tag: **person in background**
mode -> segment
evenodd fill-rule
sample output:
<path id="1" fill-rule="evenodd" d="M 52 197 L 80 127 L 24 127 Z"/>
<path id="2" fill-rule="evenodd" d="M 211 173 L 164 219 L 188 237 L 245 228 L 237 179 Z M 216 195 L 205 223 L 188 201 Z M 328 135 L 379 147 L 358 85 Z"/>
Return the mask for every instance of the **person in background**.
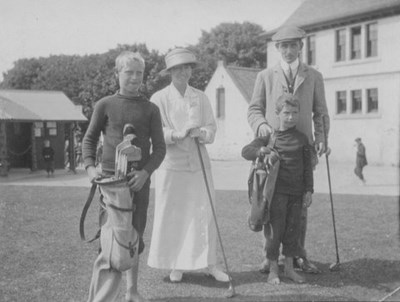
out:
<path id="1" fill-rule="evenodd" d="M 365 185 L 366 181 L 363 174 L 363 168 L 368 164 L 366 156 L 366 150 L 365 146 L 362 142 L 361 138 L 359 137 L 355 139 L 356 157 L 356 165 L 354 171 L 355 174 L 362 182 Z"/>
<path id="2" fill-rule="evenodd" d="M 300 103 L 299 120 L 296 128 L 307 136 L 312 152 L 313 168 L 318 162 L 316 154 L 320 156 L 329 150 L 325 141 L 323 126 L 324 122 L 327 138 L 329 131 L 329 119 L 324 88 L 323 78 L 320 72 L 298 60 L 303 47 L 302 40 L 305 36 L 305 31 L 295 26 L 283 26 L 272 37 L 281 60 L 277 65 L 267 68 L 259 73 L 256 80 L 251 101 L 248 110 L 248 121 L 256 136 L 266 136 L 279 126 L 279 120 L 275 112 L 275 101 L 285 93 L 293 94 Z M 300 254 L 295 257 L 294 265 L 305 272 L 312 273 L 319 273 L 318 268 L 308 260 L 305 248 L 305 242 L 307 223 L 307 207 L 303 207 L 301 229 L 299 240 Z M 261 272 L 268 272 L 270 268 L 266 259 L 261 266 Z"/>
<path id="3" fill-rule="evenodd" d="M 45 169 L 47 173 L 47 177 L 53 177 L 54 175 L 54 159 L 55 153 L 53 148 L 51 147 L 50 142 L 47 138 L 44 142 L 44 146 L 42 150 L 42 157 L 44 161 L 45 165 Z"/>
<path id="4" fill-rule="evenodd" d="M 150 187 L 150 175 L 159 167 L 165 156 L 166 148 L 162 128 L 160 113 L 159 109 L 140 93 L 139 89 L 142 84 L 145 66 L 145 62 L 140 54 L 124 50 L 116 59 L 116 75 L 118 79 L 120 89 L 117 93 L 99 100 L 95 105 L 91 120 L 83 140 L 83 157 L 86 170 L 91 181 L 99 176 L 99 172 L 96 167 L 96 154 L 99 137 L 103 134 L 103 149 L 101 161 L 101 173 L 110 176 L 115 174 L 115 160 L 116 146 L 123 141 L 123 126 L 131 123 L 135 128 L 137 137 L 135 141 L 137 147 L 141 149 L 141 159 L 138 163 L 137 169 L 129 174 L 130 178 L 128 184 L 133 193 L 133 202 L 135 206 L 132 223 L 139 234 L 139 255 L 143 252 L 144 248 L 143 234 L 146 226 Z M 92 278 L 90 286 L 88 302 L 108 302 L 115 301 L 118 294 L 122 273 L 111 268 L 109 264 L 100 261 L 94 263 Z M 146 300 L 139 293 L 137 287 L 139 267 L 139 257 L 135 257 L 136 262 L 132 268 L 126 271 L 126 301 L 141 302 Z M 104 216 L 100 215 L 101 223 L 105 223 Z"/>
<path id="5" fill-rule="evenodd" d="M 215 197 L 209 156 L 205 145 L 213 142 L 216 130 L 216 123 L 209 100 L 203 92 L 192 87 L 188 83 L 197 62 L 195 55 L 189 50 L 182 48 L 177 48 L 170 51 L 165 57 L 166 67 L 163 73 L 168 73 L 172 79 L 172 83 L 152 96 L 150 100 L 160 108 L 162 118 L 164 135 L 167 146 L 167 153 L 163 163 L 156 173 L 155 180 L 155 208 L 153 229 L 148 260 L 148 266 L 156 268 L 170 270 L 170 281 L 175 282 L 181 282 L 184 272 L 202 269 L 206 269 L 207 273 L 219 281 L 228 282 L 229 278 L 227 274 L 217 268 L 216 246 L 217 234 L 209 199 L 203 177 L 200 161 L 197 150 L 196 139 L 198 140 L 202 156 L 204 160 L 206 173 L 211 193 Z"/>

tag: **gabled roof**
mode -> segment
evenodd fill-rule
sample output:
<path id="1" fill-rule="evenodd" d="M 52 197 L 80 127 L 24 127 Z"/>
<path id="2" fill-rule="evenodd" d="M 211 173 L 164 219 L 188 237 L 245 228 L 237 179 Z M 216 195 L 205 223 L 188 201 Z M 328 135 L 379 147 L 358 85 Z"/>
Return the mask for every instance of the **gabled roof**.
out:
<path id="1" fill-rule="evenodd" d="M 400 14 L 400 0 L 305 0 L 282 25 L 296 25 L 308 32 L 345 25 L 353 23 L 360 22 Z M 265 33 L 264 36 L 270 38 L 278 29 L 274 29 Z"/>
<path id="2" fill-rule="evenodd" d="M 82 114 L 80 106 L 75 106 L 72 102 L 63 92 L 57 91 L 45 91 L 23 90 L 0 90 L 0 120 L 36 121 L 87 121 L 87 118 Z"/>
<path id="3" fill-rule="evenodd" d="M 227 66 L 226 69 L 228 73 L 232 79 L 235 84 L 241 92 L 247 102 L 250 102 L 252 95 L 253 90 L 257 75 L 261 70 L 261 69 L 231 66 Z"/>

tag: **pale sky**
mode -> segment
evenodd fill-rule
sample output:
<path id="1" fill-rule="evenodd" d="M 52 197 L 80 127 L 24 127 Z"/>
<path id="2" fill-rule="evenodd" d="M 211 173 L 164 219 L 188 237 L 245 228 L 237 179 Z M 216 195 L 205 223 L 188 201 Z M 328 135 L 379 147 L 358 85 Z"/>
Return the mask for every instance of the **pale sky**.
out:
<path id="1" fill-rule="evenodd" d="M 1 0 L 0 7 L 0 80 L 2 80 L 2 74 L 13 67 L 13 62 L 21 58 L 33 58 L 64 54 L 69 55 L 76 54 L 80 55 L 106 52 L 120 44 L 145 43 L 149 50 L 155 49 L 162 53 L 175 46 L 185 46 L 198 43 L 202 30 L 208 31 L 222 22 L 242 22 L 247 21 L 261 25 L 264 30 L 269 30 L 277 27 L 286 20 L 300 4 L 302 0 Z"/>

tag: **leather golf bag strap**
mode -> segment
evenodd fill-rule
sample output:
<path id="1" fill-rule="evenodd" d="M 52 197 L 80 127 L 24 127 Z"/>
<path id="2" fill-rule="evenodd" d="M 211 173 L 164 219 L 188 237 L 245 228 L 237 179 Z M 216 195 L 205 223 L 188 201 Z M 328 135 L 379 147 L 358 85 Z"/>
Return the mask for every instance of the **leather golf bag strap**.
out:
<path id="1" fill-rule="evenodd" d="M 80 221 L 79 229 L 80 233 L 80 236 L 82 240 L 87 242 L 89 243 L 99 238 L 100 236 L 100 229 L 92 239 L 87 240 L 84 233 L 84 223 L 86 216 L 88 210 L 94 197 L 97 188 L 97 184 L 95 183 L 93 183 L 90 190 L 88 197 L 86 201 L 83 209 L 81 214 Z"/>

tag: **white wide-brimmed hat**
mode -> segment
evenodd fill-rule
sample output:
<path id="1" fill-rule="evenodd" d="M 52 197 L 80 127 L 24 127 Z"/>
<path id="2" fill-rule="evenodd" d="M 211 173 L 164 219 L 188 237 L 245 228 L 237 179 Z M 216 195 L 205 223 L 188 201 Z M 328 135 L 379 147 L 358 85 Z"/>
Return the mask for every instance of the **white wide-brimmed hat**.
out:
<path id="1" fill-rule="evenodd" d="M 168 73 L 168 70 L 175 66 L 181 65 L 184 64 L 193 64 L 197 65 L 199 63 L 198 62 L 194 53 L 184 48 L 176 48 L 172 50 L 165 56 L 165 60 L 166 68 L 159 72 L 164 75 Z"/>

